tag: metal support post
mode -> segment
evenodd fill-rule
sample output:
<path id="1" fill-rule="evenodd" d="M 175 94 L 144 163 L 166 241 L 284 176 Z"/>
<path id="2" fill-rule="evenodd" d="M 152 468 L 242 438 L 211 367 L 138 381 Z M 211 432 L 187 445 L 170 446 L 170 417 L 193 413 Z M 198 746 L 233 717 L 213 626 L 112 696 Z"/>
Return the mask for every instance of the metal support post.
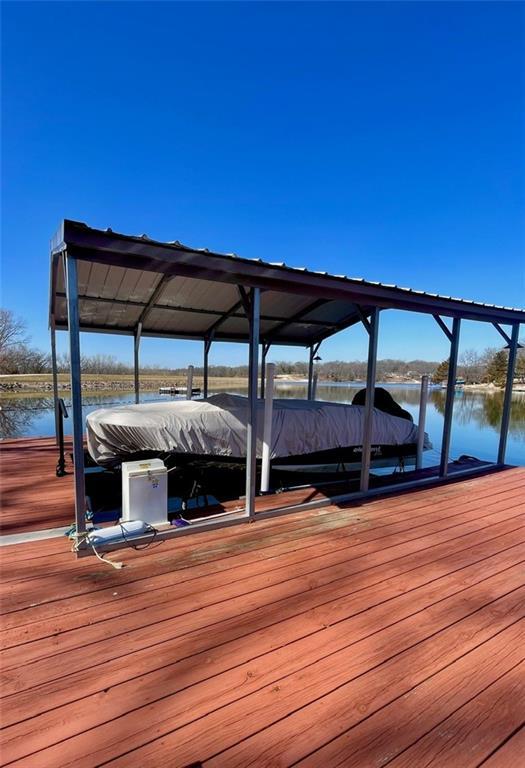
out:
<path id="1" fill-rule="evenodd" d="M 205 340 L 204 345 L 204 357 L 203 380 L 203 397 L 206 398 L 208 397 L 209 380 L 209 354 L 214 336 L 214 331 L 212 330 L 209 335 Z"/>
<path id="2" fill-rule="evenodd" d="M 140 381 L 139 377 L 140 373 L 139 364 L 139 352 L 142 328 L 142 324 L 140 321 L 137 325 L 134 335 L 134 379 L 135 401 L 138 405 L 140 401 Z"/>
<path id="3" fill-rule="evenodd" d="M 315 400 L 315 393 L 314 389 L 316 385 L 314 385 L 314 365 L 317 354 L 321 345 L 321 342 L 319 342 L 310 346 L 309 351 L 308 381 L 307 396 L 307 400 Z"/>
<path id="4" fill-rule="evenodd" d="M 77 535 L 84 534 L 86 529 L 85 516 L 86 505 L 85 498 L 83 428 L 81 382 L 80 345 L 78 294 L 77 265 L 76 258 L 64 254 L 64 265 L 67 300 L 69 346 L 71 386 L 74 474 L 75 510 L 75 522 Z"/>
<path id="5" fill-rule="evenodd" d="M 249 325 L 250 329 L 249 346 L 248 391 L 247 443 L 246 462 L 246 512 L 252 520 L 255 515 L 257 431 L 257 401 L 258 379 L 258 360 L 260 321 L 260 292 L 259 288 L 253 288 L 250 295 L 249 310 Z"/>
<path id="6" fill-rule="evenodd" d="M 56 344 L 56 333 L 54 319 L 52 319 L 50 328 L 51 348 L 52 372 L 53 394 L 54 402 L 55 432 L 56 444 L 59 445 L 60 441 L 59 437 L 60 425 L 60 407 L 58 393 L 58 376 L 57 367 Z"/>
<path id="7" fill-rule="evenodd" d="M 209 346 L 207 340 L 205 340 L 204 343 L 203 369 L 203 397 L 206 399 L 208 396 L 208 360 Z"/>
<path id="8" fill-rule="evenodd" d="M 266 389 L 264 411 L 264 421 L 263 440 L 261 470 L 261 483 L 260 487 L 261 493 L 265 493 L 269 491 L 270 477 L 271 454 L 272 434 L 273 408 L 274 383 L 275 363 L 268 363 L 266 367 Z"/>
<path id="9" fill-rule="evenodd" d="M 261 372 L 260 390 L 261 398 L 264 399 L 265 395 L 265 388 L 266 384 L 265 380 L 266 366 L 266 358 L 270 348 L 270 343 L 263 343 L 262 346 Z"/>
<path id="10" fill-rule="evenodd" d="M 416 454 L 416 469 L 420 469 L 422 465 L 422 461 L 424 445 L 425 429 L 426 413 L 428 398 L 429 375 L 422 375 L 421 384 L 420 399 L 418 425 L 417 447 Z"/>
<path id="11" fill-rule="evenodd" d="M 318 371 L 314 370 L 312 385 L 311 394 L 311 400 L 314 401 L 316 400 L 317 389 L 318 379 Z"/>
<path id="12" fill-rule="evenodd" d="M 369 336 L 365 410 L 363 424 L 362 457 L 360 484 L 360 491 L 365 494 L 368 490 L 372 440 L 373 415 L 375 388 L 377 353 L 379 321 L 379 308 L 375 307 L 372 311 L 369 321 L 369 328 L 367 329 Z"/>
<path id="13" fill-rule="evenodd" d="M 314 364 L 314 358 L 313 345 L 309 349 L 308 377 L 307 396 L 307 400 L 312 400 L 313 374 Z"/>
<path id="14" fill-rule="evenodd" d="M 447 387 L 443 431 L 440 466 L 439 473 L 440 477 L 446 477 L 448 472 L 448 467 L 451 433 L 456 380 L 460 329 L 461 322 L 459 318 L 453 318 L 452 331 L 450 335 L 451 341 Z"/>
<path id="15" fill-rule="evenodd" d="M 509 354 L 506 383 L 504 397 L 497 462 L 501 464 L 505 463 L 505 457 L 507 440 L 510 418 L 513 382 L 519 345 L 518 341 L 519 333 L 519 324 L 517 323 L 512 326 L 512 332 L 509 347 Z"/>
<path id="16" fill-rule="evenodd" d="M 187 400 L 191 400 L 193 395 L 193 378 L 194 368 L 193 364 L 188 366 L 187 374 L 186 397 Z"/>

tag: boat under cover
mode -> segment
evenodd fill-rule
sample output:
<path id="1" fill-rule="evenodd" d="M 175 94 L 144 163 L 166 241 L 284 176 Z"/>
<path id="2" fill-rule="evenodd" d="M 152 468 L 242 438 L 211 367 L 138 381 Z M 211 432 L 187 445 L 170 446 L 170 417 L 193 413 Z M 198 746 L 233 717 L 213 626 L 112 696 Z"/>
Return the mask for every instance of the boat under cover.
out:
<path id="1" fill-rule="evenodd" d="M 94 461 L 101 465 L 114 465 L 143 452 L 170 453 L 190 456 L 238 459 L 246 456 L 246 441 L 249 410 L 247 397 L 222 393 L 203 400 L 184 400 L 126 405 L 96 410 L 87 416 L 87 443 L 89 452 Z M 292 399 L 274 399 L 273 404 L 271 459 L 291 459 L 324 452 L 360 447 L 362 442 L 365 407 L 328 402 Z M 409 420 L 391 415 L 374 408 L 372 424 L 372 444 L 374 448 L 385 446 L 387 454 L 396 455 L 395 445 L 400 447 L 399 455 L 407 455 L 406 446 L 414 448 L 417 441 L 417 426 Z M 263 427 L 264 400 L 257 400 L 257 457 L 261 458 Z M 432 445 L 425 434 L 425 450 Z"/>

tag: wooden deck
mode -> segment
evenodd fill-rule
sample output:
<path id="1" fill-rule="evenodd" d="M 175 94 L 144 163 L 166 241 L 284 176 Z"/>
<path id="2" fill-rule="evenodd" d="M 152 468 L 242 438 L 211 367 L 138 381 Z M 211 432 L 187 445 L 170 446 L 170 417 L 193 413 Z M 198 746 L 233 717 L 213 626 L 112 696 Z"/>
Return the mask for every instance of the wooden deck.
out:
<path id="1" fill-rule="evenodd" d="M 525 468 L 520 468 L 362 504 L 324 508 L 164 542 L 141 552 L 126 550 L 111 555 L 126 565 L 117 571 L 91 557 L 75 561 L 64 538 L 2 547 L 2 758 L 3 764 L 41 768 L 64 766 L 182 767 L 201 763 L 206 768 L 367 766 L 469 768 L 515 768 L 524 751 L 525 641 L 523 568 L 525 557 Z M 35 490 L 35 513 L 53 503 Z M 43 511 L 41 522 L 53 517 Z"/>
<path id="2" fill-rule="evenodd" d="M 30 438 L 0 441 L 0 496 L 1 500 L 0 523 L 0 530 L 3 535 L 67 526 L 74 521 L 73 478 L 71 474 L 61 478 L 56 477 L 55 470 L 58 458 L 58 453 L 54 438 Z"/>
<path id="3" fill-rule="evenodd" d="M 72 465 L 68 457 L 66 477 L 57 478 L 55 472 L 58 456 L 58 451 L 53 438 L 29 438 L 0 441 L 0 497 L 2 501 L 0 512 L 0 536 L 70 526 L 74 521 L 74 507 Z M 256 511 L 262 513 L 275 508 L 308 502 L 324 502 L 331 497 L 359 489 L 359 480 L 351 484 L 345 480 L 335 483 L 310 486 L 256 498 Z M 410 479 L 415 473 L 408 473 L 370 478 L 371 487 L 402 482 Z M 217 507 L 209 508 L 210 512 L 234 512 L 242 510 L 245 504 L 237 499 L 233 499 Z M 466 468 L 465 464 L 450 463 L 449 475 L 452 479 L 454 474 Z M 418 471 L 418 476 L 430 478 L 437 475 L 437 467 Z M 483 469 L 483 462 L 474 461 L 478 468 Z M 488 472 L 492 467 L 488 464 L 484 464 Z M 68 455 L 72 448 L 67 445 Z"/>

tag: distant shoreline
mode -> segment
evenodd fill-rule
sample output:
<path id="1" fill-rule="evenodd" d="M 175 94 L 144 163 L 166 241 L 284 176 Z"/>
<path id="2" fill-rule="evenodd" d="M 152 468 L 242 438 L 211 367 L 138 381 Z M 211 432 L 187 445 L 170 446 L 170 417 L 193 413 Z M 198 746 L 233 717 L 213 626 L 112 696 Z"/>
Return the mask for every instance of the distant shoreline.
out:
<path id="1" fill-rule="evenodd" d="M 0 375 L 0 397 L 5 396 L 51 393 L 53 389 L 52 374 L 18 374 L 16 375 Z M 110 391 L 119 392 L 128 392 L 134 390 L 134 377 L 130 374 L 83 374 L 82 379 L 82 390 L 88 392 Z M 156 392 L 161 387 L 172 387 L 182 389 L 186 387 L 186 377 L 181 375 L 141 374 L 140 379 L 140 389 L 144 392 Z M 246 388 L 248 383 L 245 377 L 226 377 L 210 376 L 208 382 L 209 388 Z M 412 378 L 393 377 L 377 383 L 386 386 L 420 385 L 420 381 Z M 307 383 L 307 379 L 285 374 L 276 377 L 276 383 L 303 386 Z M 337 381 L 326 379 L 319 379 L 319 384 L 324 386 L 367 385 L 365 381 Z M 486 383 L 482 384 L 466 384 L 463 388 L 474 391 L 501 391 L 501 387 Z M 58 392 L 70 392 L 69 374 L 61 372 L 58 376 Z M 203 388 L 202 376 L 194 375 L 193 386 Z M 514 391 L 525 391 L 525 385 L 515 383 Z"/>

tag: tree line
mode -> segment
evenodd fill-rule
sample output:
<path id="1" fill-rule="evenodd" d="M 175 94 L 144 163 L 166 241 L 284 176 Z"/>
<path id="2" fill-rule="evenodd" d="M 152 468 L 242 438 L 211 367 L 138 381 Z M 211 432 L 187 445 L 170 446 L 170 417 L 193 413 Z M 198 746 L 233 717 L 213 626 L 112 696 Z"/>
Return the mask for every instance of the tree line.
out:
<path id="1" fill-rule="evenodd" d="M 31 346 L 24 323 L 9 310 L 0 309 L 0 374 L 15 374 L 48 373 L 52 371 L 51 356 Z M 506 378 L 508 351 L 490 347 L 481 353 L 473 349 L 464 350 L 459 359 L 458 374 L 469 383 L 492 382 L 501 386 Z M 424 374 L 429 374 L 436 383 L 447 379 L 448 372 L 448 360 L 435 362 L 416 359 L 409 361 L 388 358 L 377 361 L 377 380 L 385 380 L 389 378 L 418 379 Z M 336 382 L 362 380 L 366 379 L 367 361 L 319 361 L 315 365 L 320 379 Z M 124 375 L 133 373 L 132 366 L 118 360 L 115 356 L 104 354 L 81 356 L 81 368 L 84 373 L 99 375 Z M 306 378 L 308 374 L 308 363 L 303 361 L 280 361 L 275 363 L 277 375 Z M 248 374 L 248 365 L 229 366 L 225 365 L 209 365 L 209 375 L 215 377 L 246 378 Z M 141 367 L 141 373 L 180 376 L 185 375 L 186 368 L 171 368 L 163 366 L 146 365 Z M 525 381 L 525 350 L 519 349 L 516 376 L 521 381 Z M 59 355 L 57 359 L 58 372 L 69 372 L 69 360 L 67 355 Z M 195 366 L 194 371 L 196 375 L 203 375 L 203 368 Z"/>
<path id="2" fill-rule="evenodd" d="M 492 349 L 488 348 L 481 354 L 474 350 L 467 350 L 460 356 L 457 368 L 457 375 L 465 380 L 466 384 L 491 383 L 498 386 L 504 386 L 507 378 L 508 360 L 508 351 L 504 349 Z M 518 350 L 514 379 L 521 383 L 525 382 L 525 349 Z M 440 363 L 434 371 L 432 377 L 433 383 L 439 383 L 447 380 L 449 369 L 449 358 Z"/>

